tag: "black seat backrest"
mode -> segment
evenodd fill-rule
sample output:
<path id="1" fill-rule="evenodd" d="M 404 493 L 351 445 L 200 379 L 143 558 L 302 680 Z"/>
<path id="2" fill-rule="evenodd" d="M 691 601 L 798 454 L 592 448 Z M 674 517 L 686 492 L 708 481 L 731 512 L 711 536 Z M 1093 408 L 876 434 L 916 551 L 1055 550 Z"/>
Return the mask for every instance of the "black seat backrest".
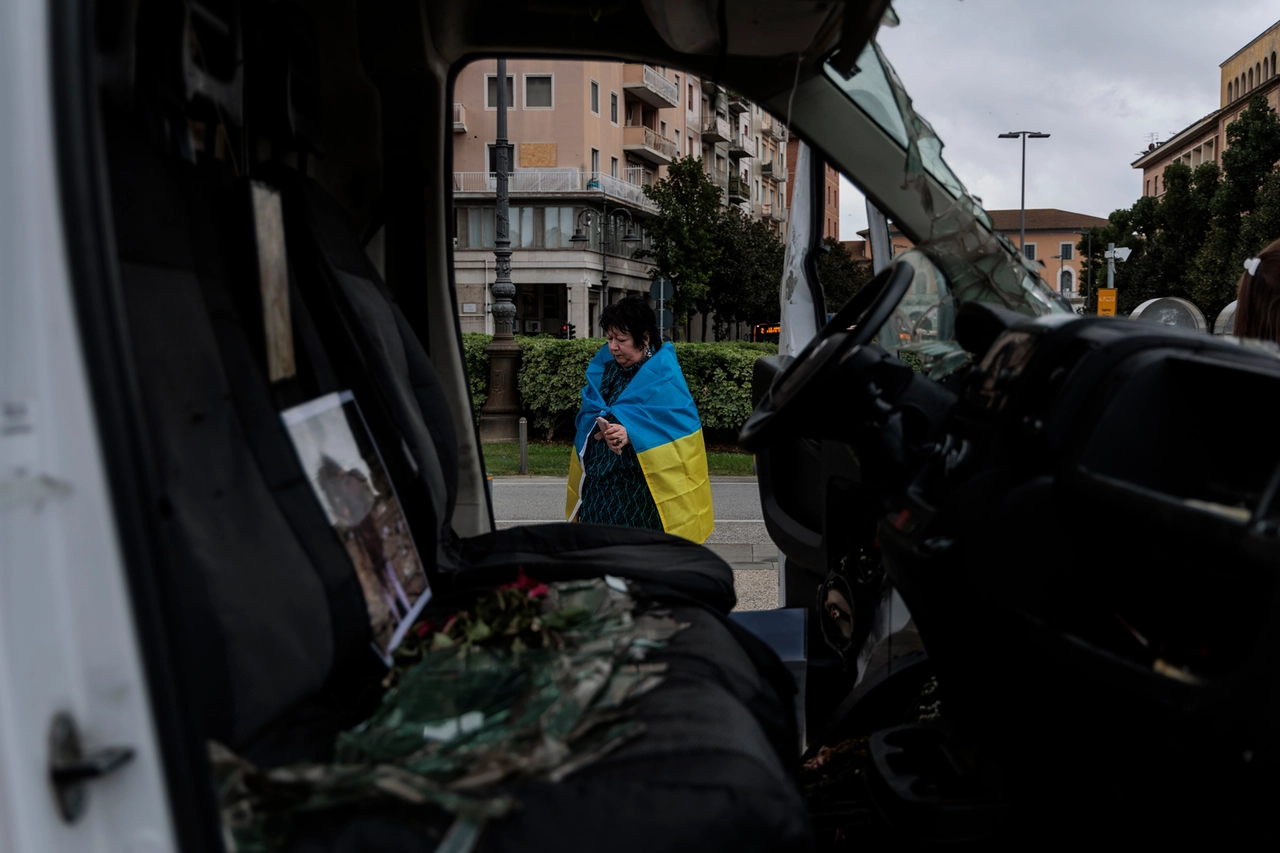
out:
<path id="1" fill-rule="evenodd" d="M 238 253 L 222 239 L 218 216 L 229 208 L 200 169 L 158 152 L 146 141 L 117 126 L 107 132 L 113 206 L 125 308 L 161 495 L 157 509 L 172 544 L 169 567 L 193 655 L 186 663 L 209 712 L 208 735 L 234 746 L 246 742 L 289 708 L 324 687 L 340 662 L 369 652 L 369 624 L 353 569 L 298 465 L 254 357 L 226 282 L 247 272 L 227 269 Z"/>
<path id="2" fill-rule="evenodd" d="M 431 360 L 372 263 L 341 206 L 314 181 L 277 163 L 259 170 L 258 176 L 282 191 L 289 258 L 305 308 L 318 328 L 340 379 L 354 389 L 356 396 L 385 414 L 412 461 L 410 481 L 395 483 L 408 506 L 414 493 L 422 496 L 422 509 L 433 514 L 433 540 L 438 542 L 434 562 L 427 552 L 422 557 L 439 571 L 452 569 L 451 521 L 458 490 L 458 453 L 453 417 Z"/>

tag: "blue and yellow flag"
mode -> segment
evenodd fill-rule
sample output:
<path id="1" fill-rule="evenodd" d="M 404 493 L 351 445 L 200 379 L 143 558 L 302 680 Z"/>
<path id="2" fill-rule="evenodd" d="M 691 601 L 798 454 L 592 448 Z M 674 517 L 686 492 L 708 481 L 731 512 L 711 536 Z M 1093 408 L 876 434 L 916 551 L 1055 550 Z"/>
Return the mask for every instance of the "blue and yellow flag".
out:
<path id="1" fill-rule="evenodd" d="M 571 459 L 565 518 L 575 520 L 580 507 L 580 494 L 585 473 L 583 460 L 588 442 L 596 428 L 595 417 L 613 414 L 625 428 L 637 455 L 665 531 L 702 544 L 714 529 L 714 512 L 701 422 L 672 346 L 666 343 L 656 351 L 625 387 L 612 406 L 606 404 L 599 390 L 605 366 L 613 357 L 604 345 L 586 369 L 586 384 L 582 391 L 583 403 L 576 417 L 575 451 Z"/>

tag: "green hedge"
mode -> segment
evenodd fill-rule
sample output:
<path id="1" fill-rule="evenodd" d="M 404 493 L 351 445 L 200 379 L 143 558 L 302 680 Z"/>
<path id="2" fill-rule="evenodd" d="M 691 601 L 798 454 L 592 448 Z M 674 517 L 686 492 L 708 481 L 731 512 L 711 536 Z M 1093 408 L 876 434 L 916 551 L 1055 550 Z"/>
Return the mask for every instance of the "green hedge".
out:
<path id="1" fill-rule="evenodd" d="M 580 405 L 586 367 L 604 342 L 599 338 L 564 340 L 541 336 L 517 338 L 523 348 L 517 382 L 522 404 L 532 425 L 551 438 L 569 424 Z M 752 411 L 750 388 L 754 361 L 761 356 L 777 354 L 777 346 L 769 343 L 728 342 L 724 343 L 675 343 L 676 354 L 705 428 L 712 430 L 738 430 Z M 492 340 L 489 335 L 470 333 L 463 336 L 474 408 L 477 419 L 486 396 L 488 377 L 488 358 L 483 348 Z"/>

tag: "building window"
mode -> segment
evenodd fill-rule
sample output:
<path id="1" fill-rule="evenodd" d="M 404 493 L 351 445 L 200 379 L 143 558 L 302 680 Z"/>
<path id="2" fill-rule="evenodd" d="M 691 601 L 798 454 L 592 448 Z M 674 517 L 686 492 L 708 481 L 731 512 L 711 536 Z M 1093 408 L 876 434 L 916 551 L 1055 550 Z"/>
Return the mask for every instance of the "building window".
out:
<path id="1" fill-rule="evenodd" d="M 498 95 L 496 75 L 486 75 L 486 96 L 485 109 L 496 109 Z M 515 109 L 514 75 L 507 75 L 506 105 L 508 109 Z"/>
<path id="2" fill-rule="evenodd" d="M 619 160 L 615 157 L 610 157 L 610 173 L 612 177 L 617 178 L 619 173 Z"/>
<path id="3" fill-rule="evenodd" d="M 593 174 L 599 172 L 600 153 L 598 149 L 592 148 L 591 151 L 591 166 L 590 170 Z"/>
<path id="4" fill-rule="evenodd" d="M 1253 69 L 1249 69 L 1247 73 L 1247 89 L 1251 91 L 1254 87 L 1254 74 Z"/>
<path id="5" fill-rule="evenodd" d="M 1147 180 L 1144 185 L 1144 195 L 1149 196 L 1150 194 L 1150 180 Z"/>
<path id="6" fill-rule="evenodd" d="M 613 124 L 617 125 L 619 121 L 619 107 L 618 94 L 615 92 L 611 92 L 610 99 L 610 119 Z"/>
<path id="7" fill-rule="evenodd" d="M 553 76 L 548 74 L 542 75 L 525 74 L 524 79 L 525 92 L 524 97 L 524 109 L 552 109 L 554 105 L 553 94 Z"/>
<path id="8" fill-rule="evenodd" d="M 681 89 L 680 84 L 680 74 L 673 74 L 673 81 L 675 84 L 676 95 L 677 105 L 679 102 L 679 94 Z"/>
<path id="9" fill-rule="evenodd" d="M 487 169 L 489 173 L 497 173 L 497 156 L 498 146 L 492 143 L 487 145 Z M 514 144 L 508 143 L 508 152 L 507 170 L 509 174 L 514 170 L 515 148 Z M 494 189 L 491 185 L 490 190 Z"/>
<path id="10" fill-rule="evenodd" d="M 1025 258 L 1032 261 L 1036 260 L 1036 243 L 1027 243 L 1023 245 L 1023 253 Z"/>
<path id="11" fill-rule="evenodd" d="M 677 151 L 679 151 L 680 142 L 681 136 L 680 131 L 678 128 L 674 130 L 674 143 L 675 141 Z"/>
<path id="12" fill-rule="evenodd" d="M 667 121 L 660 121 L 660 134 L 663 138 L 667 137 Z"/>
<path id="13" fill-rule="evenodd" d="M 1069 267 L 1063 267 L 1060 271 L 1058 284 L 1059 292 L 1065 295 L 1073 293 L 1075 289 L 1074 283 L 1075 279 L 1075 274 L 1073 269 Z"/>
<path id="14" fill-rule="evenodd" d="M 590 83 L 590 109 L 593 114 L 599 115 L 600 109 L 600 88 L 598 82 L 592 80 Z"/>
<path id="15" fill-rule="evenodd" d="M 1060 258 L 1064 261 L 1070 261 L 1074 260 L 1074 245 L 1068 242 L 1060 243 Z"/>
<path id="16" fill-rule="evenodd" d="M 1158 196 L 1160 192 L 1159 187 L 1160 176 L 1156 175 L 1153 180 L 1154 195 Z"/>
<path id="17" fill-rule="evenodd" d="M 688 98 L 687 102 L 690 108 L 693 108 L 696 104 L 693 88 L 694 88 L 692 83 L 688 83 Z"/>

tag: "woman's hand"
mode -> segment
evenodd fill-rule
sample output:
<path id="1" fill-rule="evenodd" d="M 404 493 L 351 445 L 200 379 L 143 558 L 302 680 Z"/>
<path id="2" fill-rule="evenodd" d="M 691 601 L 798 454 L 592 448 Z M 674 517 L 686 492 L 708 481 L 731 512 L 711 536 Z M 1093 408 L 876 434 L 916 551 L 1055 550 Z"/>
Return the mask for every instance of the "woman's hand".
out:
<path id="1" fill-rule="evenodd" d="M 617 454 L 621 454 L 625 446 L 629 443 L 629 439 L 626 428 L 620 424 L 614 423 L 609 426 L 604 432 L 603 437 L 608 443 L 609 448 Z"/>

